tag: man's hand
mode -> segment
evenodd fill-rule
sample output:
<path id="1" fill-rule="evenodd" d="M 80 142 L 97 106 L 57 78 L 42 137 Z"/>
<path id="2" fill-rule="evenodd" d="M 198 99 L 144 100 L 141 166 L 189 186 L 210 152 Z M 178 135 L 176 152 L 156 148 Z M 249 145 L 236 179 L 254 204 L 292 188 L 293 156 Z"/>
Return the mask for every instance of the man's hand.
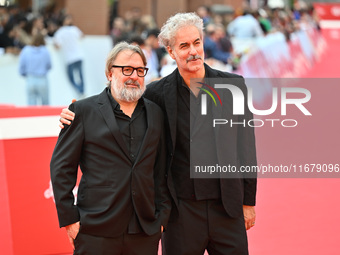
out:
<path id="1" fill-rule="evenodd" d="M 73 249 L 74 250 L 75 250 L 74 241 L 74 240 L 77 236 L 79 232 L 80 224 L 79 220 L 78 222 L 72 224 L 65 227 L 69 240 Z"/>
<path id="2" fill-rule="evenodd" d="M 70 122 L 74 120 L 74 118 L 75 114 L 67 108 L 62 109 L 62 113 L 61 111 L 59 122 L 60 121 L 59 126 L 62 130 L 64 127 L 63 123 L 64 124 L 69 125 L 72 123 Z M 76 102 L 76 99 L 72 99 L 72 103 Z"/>
<path id="3" fill-rule="evenodd" d="M 256 217 L 255 208 L 256 207 L 252 206 L 243 205 L 243 209 L 245 224 L 246 230 L 248 230 L 255 225 L 255 221 Z"/>

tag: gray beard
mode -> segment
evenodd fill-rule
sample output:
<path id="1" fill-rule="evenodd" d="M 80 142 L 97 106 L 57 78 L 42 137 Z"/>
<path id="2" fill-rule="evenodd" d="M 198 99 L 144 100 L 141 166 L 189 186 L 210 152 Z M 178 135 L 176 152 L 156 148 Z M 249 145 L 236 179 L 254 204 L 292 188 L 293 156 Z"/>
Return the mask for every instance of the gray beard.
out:
<path id="1" fill-rule="evenodd" d="M 118 80 L 114 77 L 112 77 L 111 88 L 113 91 L 118 100 L 127 102 L 131 102 L 138 101 L 141 97 L 143 94 L 145 90 L 145 86 L 137 88 L 126 88 L 125 83 L 123 84 L 119 84 Z M 126 83 L 127 83 L 130 81 L 128 80 Z"/>

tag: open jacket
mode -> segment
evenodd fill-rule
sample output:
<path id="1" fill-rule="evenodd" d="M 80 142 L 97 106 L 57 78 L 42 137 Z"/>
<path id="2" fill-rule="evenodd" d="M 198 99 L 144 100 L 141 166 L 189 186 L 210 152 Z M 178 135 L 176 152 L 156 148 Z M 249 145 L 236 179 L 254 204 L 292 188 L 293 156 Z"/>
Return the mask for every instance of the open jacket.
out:
<path id="1" fill-rule="evenodd" d="M 127 147 L 120 132 L 112 107 L 105 89 L 101 94 L 78 101 L 70 105 L 70 110 L 75 112 L 75 118 L 70 126 L 66 126 L 61 132 L 54 150 L 50 165 L 52 183 L 60 226 L 61 227 L 80 221 L 82 233 L 107 237 L 115 237 L 126 231 L 132 214 L 135 212 L 144 232 L 149 235 L 159 232 L 161 224 L 166 227 L 171 208 L 171 202 L 165 176 L 165 145 L 164 140 L 163 117 L 161 109 L 151 101 L 144 99 L 147 119 L 147 130 L 145 134 L 138 154 L 134 163 L 130 161 Z M 72 191 L 77 181 L 78 164 L 80 165 L 82 176 L 78 191 L 77 203 L 75 206 Z"/>
<path id="2" fill-rule="evenodd" d="M 160 80 L 149 84 L 145 93 L 145 97 L 151 100 L 160 106 L 164 113 L 165 121 L 167 152 L 167 174 L 168 184 L 174 204 L 178 206 L 177 195 L 173 183 L 173 179 L 171 171 L 171 165 L 174 154 L 176 144 L 177 112 L 182 109 L 177 109 L 177 84 L 181 83 L 182 79 L 177 68 L 174 72 Z M 236 166 L 238 170 L 242 166 L 257 166 L 255 143 L 254 129 L 247 125 L 233 125 L 233 127 L 221 127 L 218 124 L 214 129 L 214 136 L 216 144 L 218 164 L 221 166 Z M 255 202 L 257 181 L 255 173 L 245 176 L 241 173 L 236 177 L 230 178 L 226 175 L 221 175 L 220 181 L 222 202 L 225 209 L 229 216 L 234 217 L 238 217 L 242 215 L 243 211 L 242 205 L 247 205 L 254 206 Z M 231 93 L 226 88 L 220 96 L 224 106 L 217 108 L 212 111 L 213 117 L 218 118 L 231 119 L 235 122 L 247 122 L 254 117 L 247 107 L 247 89 L 243 77 L 238 75 L 219 71 L 211 68 L 205 64 L 205 78 L 223 78 L 222 81 L 231 83 L 241 89 L 245 97 L 245 113 L 242 115 L 233 115 L 232 106 L 233 99 Z"/>

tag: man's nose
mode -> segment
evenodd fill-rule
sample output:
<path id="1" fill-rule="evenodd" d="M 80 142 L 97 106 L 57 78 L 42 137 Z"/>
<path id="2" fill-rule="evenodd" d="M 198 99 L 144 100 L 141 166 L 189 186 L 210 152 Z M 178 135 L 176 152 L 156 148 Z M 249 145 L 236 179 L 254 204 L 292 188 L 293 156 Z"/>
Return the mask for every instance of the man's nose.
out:
<path id="1" fill-rule="evenodd" d="M 192 55 L 197 55 L 197 50 L 194 45 L 192 45 L 190 46 L 190 50 L 189 54 Z"/>
<path id="2" fill-rule="evenodd" d="M 137 70 L 135 70 L 137 69 L 133 70 L 132 74 L 130 76 L 131 79 L 137 80 L 138 79 Z"/>

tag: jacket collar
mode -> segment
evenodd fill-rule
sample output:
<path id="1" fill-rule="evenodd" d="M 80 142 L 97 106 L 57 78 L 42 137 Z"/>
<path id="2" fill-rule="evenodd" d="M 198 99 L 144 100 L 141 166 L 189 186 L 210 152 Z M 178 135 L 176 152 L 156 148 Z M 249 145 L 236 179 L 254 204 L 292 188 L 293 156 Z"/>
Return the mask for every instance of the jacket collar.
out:
<path id="1" fill-rule="evenodd" d="M 114 137 L 117 142 L 118 146 L 119 145 L 126 156 L 129 157 L 128 149 L 123 139 L 118 126 L 112 107 L 111 103 L 107 94 L 107 89 L 106 87 L 100 95 L 99 93 L 98 101 L 99 109 L 105 122 L 107 125 L 111 133 Z"/>

